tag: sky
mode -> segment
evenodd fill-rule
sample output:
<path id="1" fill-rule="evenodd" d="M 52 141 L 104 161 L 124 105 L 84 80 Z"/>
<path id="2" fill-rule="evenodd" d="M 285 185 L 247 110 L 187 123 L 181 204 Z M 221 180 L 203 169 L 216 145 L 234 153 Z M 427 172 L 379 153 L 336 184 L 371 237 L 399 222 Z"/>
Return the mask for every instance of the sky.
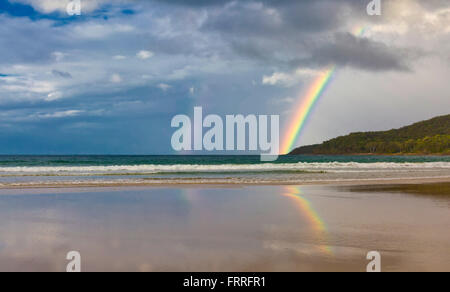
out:
<path id="1" fill-rule="evenodd" d="M 381 16 L 368 16 L 365 9 L 370 0 L 188 0 L 81 0 L 81 15 L 68 16 L 66 9 L 69 0 L 0 0 L 0 154 L 172 154 L 171 137 L 175 129 L 171 128 L 171 119 L 178 114 L 192 115 L 194 106 L 202 106 L 206 114 L 231 114 L 280 115 L 281 135 L 308 87 L 323 70 L 333 64 L 337 67 L 336 75 L 311 115 L 296 145 L 308 145 L 353 132 L 396 128 L 418 121 L 450 113 L 450 2 L 446 0 L 383 0 Z M 366 28 L 363 35 L 354 34 L 359 28 Z"/>

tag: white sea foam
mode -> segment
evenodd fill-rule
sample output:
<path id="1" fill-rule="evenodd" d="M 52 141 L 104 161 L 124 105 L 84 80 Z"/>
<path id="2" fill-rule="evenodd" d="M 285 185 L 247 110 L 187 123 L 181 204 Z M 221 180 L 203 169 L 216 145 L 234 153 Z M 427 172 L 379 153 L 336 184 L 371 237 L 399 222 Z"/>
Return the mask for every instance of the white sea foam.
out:
<path id="1" fill-rule="evenodd" d="M 436 182 L 440 180 L 445 181 L 449 180 L 450 176 L 420 176 L 412 178 L 402 177 L 383 177 L 361 178 L 340 178 L 336 179 L 326 177 L 322 179 L 281 179 L 245 178 L 198 178 L 186 179 L 180 178 L 172 179 L 144 180 L 128 179 L 106 180 L 84 180 L 50 181 L 34 181 L 18 182 L 0 183 L 0 188 L 18 188 L 25 187 L 29 188 L 38 187 L 97 187 L 120 186 L 140 186 L 179 185 L 200 185 L 204 184 L 215 185 L 250 185 L 273 184 L 293 185 L 310 184 L 315 184 L 319 185 L 326 184 L 336 184 L 357 183 L 384 182 L 388 183 L 400 180 L 407 182 L 427 181 L 428 180 Z"/>
<path id="2" fill-rule="evenodd" d="M 394 171 L 415 170 L 427 170 L 450 169 L 450 162 L 407 163 L 391 163 L 387 162 L 379 163 L 359 163 L 353 162 L 343 163 L 339 162 L 327 163 L 301 163 L 281 164 L 251 164 L 239 165 L 235 164 L 221 165 L 143 165 L 99 166 L 50 166 L 18 167 L 0 167 L 0 175 L 7 176 L 12 175 L 16 176 L 39 175 L 97 175 L 131 175 L 136 174 L 189 173 L 228 173 L 251 172 L 268 172 L 313 171 L 348 172 L 383 171 L 390 170 Z"/>

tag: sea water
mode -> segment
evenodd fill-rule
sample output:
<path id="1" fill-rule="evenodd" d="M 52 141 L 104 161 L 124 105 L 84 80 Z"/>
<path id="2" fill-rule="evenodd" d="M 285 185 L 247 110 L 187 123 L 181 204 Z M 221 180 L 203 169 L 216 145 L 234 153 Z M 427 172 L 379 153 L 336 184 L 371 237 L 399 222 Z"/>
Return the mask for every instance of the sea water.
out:
<path id="1" fill-rule="evenodd" d="M 276 162 L 262 163 L 259 156 L 179 156 L 0 156 L 0 187 L 37 185 L 80 184 L 153 184 L 188 183 L 291 183 L 352 180 L 418 178 L 441 178 L 450 177 L 450 156 L 281 156 Z"/>

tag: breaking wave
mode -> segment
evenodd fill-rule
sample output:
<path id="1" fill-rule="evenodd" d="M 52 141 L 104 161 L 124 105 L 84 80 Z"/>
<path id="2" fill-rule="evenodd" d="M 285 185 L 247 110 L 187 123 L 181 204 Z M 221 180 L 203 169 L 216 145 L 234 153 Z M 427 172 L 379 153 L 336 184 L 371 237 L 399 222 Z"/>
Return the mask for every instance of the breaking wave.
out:
<path id="1" fill-rule="evenodd" d="M 339 162 L 325 163 L 308 163 L 301 162 L 297 163 L 277 164 L 246 164 L 242 165 L 234 164 L 210 165 L 127 165 L 103 166 L 37 166 L 15 167 L 0 167 L 0 176 L 61 176 L 106 175 L 138 175 L 161 174 L 174 174 L 229 173 L 284 173 L 318 171 L 339 172 L 372 171 L 400 170 L 423 170 L 450 169 L 450 162 L 401 163 L 382 162 L 376 163 Z"/>

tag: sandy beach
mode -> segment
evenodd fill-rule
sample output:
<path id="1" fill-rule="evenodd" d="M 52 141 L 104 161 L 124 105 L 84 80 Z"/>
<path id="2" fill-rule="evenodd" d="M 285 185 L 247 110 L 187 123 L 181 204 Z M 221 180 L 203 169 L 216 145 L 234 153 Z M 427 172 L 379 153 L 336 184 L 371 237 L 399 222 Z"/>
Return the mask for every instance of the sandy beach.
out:
<path id="1" fill-rule="evenodd" d="M 117 186 L 113 187 L 0 189 L 0 271 L 65 271 L 67 252 L 75 250 L 81 253 L 83 271 L 365 271 L 368 263 L 366 256 L 369 251 L 381 252 L 383 271 L 450 271 L 450 236 L 448 232 L 450 225 L 450 182 L 427 184 L 408 183 L 405 179 L 402 184 L 394 183 L 378 185 L 362 184 L 299 186 L 245 186 L 241 185 L 207 186 Z"/>
<path id="2" fill-rule="evenodd" d="M 268 180 L 264 181 L 252 181 L 229 179 L 225 178 L 221 179 L 215 179 L 195 178 L 189 179 L 157 180 L 135 181 L 118 182 L 114 181 L 90 182 L 51 182 L 35 184 L 34 183 L 6 184 L 0 185 L 0 189 L 29 189 L 66 188 L 101 188 L 124 187 L 180 187 L 180 188 L 193 186 L 198 187 L 206 186 L 211 187 L 229 187 L 252 186 L 315 186 L 326 185 L 337 186 L 360 185 L 381 185 L 404 184 L 420 184 L 441 183 L 450 182 L 450 177 L 430 177 L 426 178 L 420 177 L 418 178 L 399 178 L 377 179 L 352 179 L 336 181 L 337 180 L 285 181 Z"/>

